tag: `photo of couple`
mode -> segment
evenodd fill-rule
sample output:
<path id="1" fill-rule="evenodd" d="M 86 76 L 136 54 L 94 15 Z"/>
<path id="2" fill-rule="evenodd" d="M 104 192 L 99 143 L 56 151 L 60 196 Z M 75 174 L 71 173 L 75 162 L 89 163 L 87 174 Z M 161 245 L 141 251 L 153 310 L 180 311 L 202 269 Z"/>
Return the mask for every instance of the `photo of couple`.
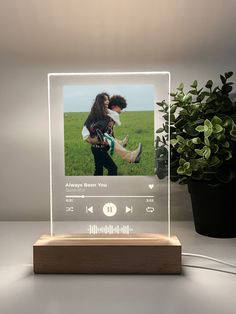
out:
<path id="1" fill-rule="evenodd" d="M 94 156 L 95 170 L 94 175 L 96 176 L 103 175 L 103 168 L 107 169 L 109 175 L 117 175 L 117 166 L 111 156 L 115 153 L 121 157 L 124 160 L 131 163 L 139 163 L 140 161 L 142 150 L 142 145 L 140 142 L 136 150 L 132 151 L 125 149 L 128 143 L 128 135 L 122 140 L 115 138 L 114 131 L 114 125 L 121 125 L 119 114 L 127 105 L 125 98 L 119 95 L 115 95 L 111 97 L 106 93 L 101 93 L 97 95 L 89 115 L 85 122 L 82 132 L 83 139 L 91 144 L 91 150 Z"/>
<path id="2" fill-rule="evenodd" d="M 127 100 L 123 95 L 113 93 L 111 97 L 108 92 L 101 92 L 96 94 L 89 112 L 64 112 L 65 169 L 65 174 L 69 176 L 74 175 L 96 176 L 139 175 L 153 175 L 154 172 L 153 111 L 149 110 L 143 111 L 127 111 L 121 113 L 129 107 Z M 136 109 L 133 105 L 130 109 Z"/>

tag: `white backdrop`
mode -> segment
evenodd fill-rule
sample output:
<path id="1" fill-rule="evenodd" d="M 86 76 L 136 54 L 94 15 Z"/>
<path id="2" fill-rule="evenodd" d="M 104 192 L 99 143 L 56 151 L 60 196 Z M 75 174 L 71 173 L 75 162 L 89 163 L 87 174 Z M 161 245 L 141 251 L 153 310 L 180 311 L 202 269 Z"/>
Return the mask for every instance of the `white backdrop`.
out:
<path id="1" fill-rule="evenodd" d="M 49 169 L 48 146 L 47 72 L 144 71 L 170 71 L 172 75 L 172 90 L 182 81 L 189 85 L 196 79 L 203 84 L 209 79 L 217 80 L 219 74 L 232 70 L 236 73 L 236 61 L 235 57 L 236 37 L 231 34 L 236 25 L 235 18 L 236 0 L 227 0 L 227 6 L 224 0 L 197 1 L 181 0 L 177 1 L 165 0 L 147 0 L 143 1 L 125 0 L 107 0 L 95 1 L 73 0 L 63 1 L 49 0 L 45 1 L 31 0 L 11 1 L 1 0 L 0 23 L 0 129 L 0 202 L 0 220 L 49 220 Z M 186 187 L 172 186 L 172 219 L 192 219 L 190 200 Z M 196 18 L 193 12 L 198 12 Z"/>

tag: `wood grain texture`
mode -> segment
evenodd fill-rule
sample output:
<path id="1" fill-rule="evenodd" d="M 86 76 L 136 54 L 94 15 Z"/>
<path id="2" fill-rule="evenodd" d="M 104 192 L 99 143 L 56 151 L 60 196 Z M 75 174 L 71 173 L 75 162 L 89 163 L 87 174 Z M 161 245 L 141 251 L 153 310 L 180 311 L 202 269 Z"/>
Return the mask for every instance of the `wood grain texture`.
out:
<path id="1" fill-rule="evenodd" d="M 83 234 L 77 236 L 63 235 L 58 235 L 54 237 L 44 235 L 35 243 L 33 248 L 34 270 L 35 273 L 88 273 L 147 274 L 177 274 L 181 272 L 181 245 L 178 239 L 174 236 L 170 238 L 156 234 L 138 234 L 120 237 L 107 235 L 94 237 Z"/>

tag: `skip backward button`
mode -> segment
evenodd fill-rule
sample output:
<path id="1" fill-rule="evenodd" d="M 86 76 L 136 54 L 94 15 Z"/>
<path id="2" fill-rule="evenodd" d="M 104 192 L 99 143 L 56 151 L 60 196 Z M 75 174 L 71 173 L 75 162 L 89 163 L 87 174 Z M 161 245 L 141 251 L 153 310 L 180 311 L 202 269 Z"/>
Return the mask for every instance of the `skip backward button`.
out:
<path id="1" fill-rule="evenodd" d="M 93 206 L 88 207 L 87 205 L 86 208 L 86 213 L 93 213 L 94 211 Z"/>

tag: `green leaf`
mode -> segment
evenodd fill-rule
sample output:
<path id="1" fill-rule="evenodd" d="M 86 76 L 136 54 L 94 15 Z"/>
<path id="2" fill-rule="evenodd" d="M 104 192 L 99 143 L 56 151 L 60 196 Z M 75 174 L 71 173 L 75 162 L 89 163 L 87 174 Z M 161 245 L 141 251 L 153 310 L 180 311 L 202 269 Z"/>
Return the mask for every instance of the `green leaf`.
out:
<path id="1" fill-rule="evenodd" d="M 208 80 L 208 81 L 205 86 L 205 87 L 210 89 L 210 87 L 211 89 L 213 85 L 213 81 L 212 80 Z"/>
<path id="2" fill-rule="evenodd" d="M 190 115 L 191 117 L 196 116 L 198 115 L 199 109 L 198 108 L 194 108 L 191 113 Z"/>
<path id="3" fill-rule="evenodd" d="M 200 169 L 200 164 L 196 161 L 198 160 L 192 159 L 191 158 L 190 162 L 192 170 L 196 172 L 197 171 Z"/>
<path id="4" fill-rule="evenodd" d="M 192 169 L 190 168 L 186 170 L 185 171 L 185 175 L 190 176 L 192 175 Z"/>
<path id="5" fill-rule="evenodd" d="M 202 88 L 198 90 L 197 93 L 200 94 L 202 92 L 203 88 Z"/>
<path id="6" fill-rule="evenodd" d="M 195 144 L 200 144 L 201 143 L 201 139 L 198 137 L 196 137 L 192 139 L 192 142 Z"/>
<path id="7" fill-rule="evenodd" d="M 186 160 L 182 158 L 180 158 L 179 163 L 180 166 L 183 166 L 186 162 Z"/>
<path id="8" fill-rule="evenodd" d="M 175 98 L 176 102 L 177 100 L 179 104 L 179 106 L 181 106 L 183 101 L 184 94 L 182 91 L 178 94 L 177 95 Z"/>
<path id="9" fill-rule="evenodd" d="M 169 120 L 169 116 L 168 113 L 167 113 L 163 115 L 163 117 L 167 122 Z"/>
<path id="10" fill-rule="evenodd" d="M 223 121 L 222 122 L 222 118 L 221 120 L 218 116 L 214 116 L 211 120 L 211 122 L 213 125 L 218 124 L 220 124 L 221 125 Z"/>
<path id="11" fill-rule="evenodd" d="M 181 83 L 180 84 L 177 88 L 177 90 L 182 91 L 183 91 L 184 87 L 184 85 L 185 84 Z"/>
<path id="12" fill-rule="evenodd" d="M 175 115 L 172 113 L 170 113 L 170 122 L 175 122 Z"/>
<path id="13" fill-rule="evenodd" d="M 177 94 L 177 92 L 171 92 L 170 95 L 171 97 L 175 97 Z"/>
<path id="14" fill-rule="evenodd" d="M 207 109 L 205 112 L 205 114 L 210 114 L 215 112 L 217 110 L 213 109 Z"/>
<path id="15" fill-rule="evenodd" d="M 225 75 L 225 76 L 227 79 L 230 78 L 233 74 L 233 72 L 231 71 L 230 72 L 226 72 Z"/>
<path id="16" fill-rule="evenodd" d="M 197 100 L 199 102 L 200 102 L 205 98 L 205 94 L 203 93 L 202 93 L 198 95 Z"/>
<path id="17" fill-rule="evenodd" d="M 226 139 L 225 135 L 221 132 L 222 133 L 217 133 L 215 136 L 216 139 L 221 143 L 223 143 Z"/>
<path id="18" fill-rule="evenodd" d="M 204 94 L 204 95 L 209 97 L 211 94 L 210 92 L 204 91 L 201 93 Z"/>
<path id="19" fill-rule="evenodd" d="M 193 95 L 197 95 L 198 94 L 197 90 L 190 90 L 189 93 Z"/>
<path id="20" fill-rule="evenodd" d="M 214 167 L 220 164 L 221 163 L 220 159 L 216 156 L 214 156 L 210 159 L 209 166 L 210 167 Z"/>
<path id="21" fill-rule="evenodd" d="M 161 107 L 163 107 L 163 101 L 161 102 L 156 102 L 157 105 Z"/>
<path id="22" fill-rule="evenodd" d="M 183 99 L 184 102 L 187 103 L 191 103 L 192 101 L 192 95 L 190 94 L 186 94 Z"/>
<path id="23" fill-rule="evenodd" d="M 217 124 L 215 124 L 213 128 L 213 132 L 215 133 L 219 133 L 223 131 L 223 127 L 221 125 Z"/>
<path id="24" fill-rule="evenodd" d="M 213 153 L 217 153 L 219 149 L 219 146 L 216 144 L 211 144 L 211 147 L 210 145 L 212 152 Z"/>
<path id="25" fill-rule="evenodd" d="M 221 82 L 224 84 L 226 83 L 226 78 L 222 75 L 220 75 Z"/>
<path id="26" fill-rule="evenodd" d="M 177 105 L 172 105 L 170 109 L 170 113 L 174 113 L 176 111 L 177 107 Z"/>
<path id="27" fill-rule="evenodd" d="M 230 132 L 230 134 L 232 137 L 236 137 L 236 127 L 234 124 L 234 126 Z"/>
<path id="28" fill-rule="evenodd" d="M 226 118 L 223 123 L 223 126 L 226 128 L 232 128 L 233 124 L 233 120 L 230 118 Z"/>
<path id="29" fill-rule="evenodd" d="M 195 81 L 192 83 L 193 84 L 189 86 L 195 88 L 196 88 L 198 84 L 197 80 L 193 80 Z"/>
<path id="30" fill-rule="evenodd" d="M 195 149 L 195 152 L 199 155 L 206 158 L 206 159 L 210 159 L 209 158 L 211 154 L 211 150 L 210 147 L 206 146 L 205 146 L 201 149 Z"/>
<path id="31" fill-rule="evenodd" d="M 200 149 L 195 149 L 194 151 L 200 156 L 204 156 L 204 150 Z"/>
<path id="32" fill-rule="evenodd" d="M 177 168 L 177 173 L 181 175 L 184 175 L 191 176 L 192 172 L 192 170 L 189 162 L 185 162 L 184 164 Z"/>
<path id="33" fill-rule="evenodd" d="M 183 144 L 185 144 L 185 140 L 182 136 L 178 135 L 176 137 L 179 144 L 185 145 Z"/>
<path id="34" fill-rule="evenodd" d="M 204 119 L 199 119 L 195 121 L 194 124 L 195 125 L 199 125 L 203 123 L 204 123 Z"/>
<path id="35" fill-rule="evenodd" d="M 206 159 L 210 159 L 209 158 L 211 154 L 211 150 L 210 147 L 208 147 L 204 146 L 205 150 L 204 151 L 204 156 Z"/>
<path id="36" fill-rule="evenodd" d="M 188 170 L 190 167 L 190 162 L 185 162 L 184 165 L 183 165 L 185 170 Z"/>
<path id="37" fill-rule="evenodd" d="M 168 133 L 168 122 L 164 123 L 166 124 L 163 124 L 164 131 L 167 133 Z"/>
<path id="38" fill-rule="evenodd" d="M 200 125 L 196 127 L 195 130 L 199 132 L 204 132 L 205 130 L 204 126 Z"/>
<path id="39" fill-rule="evenodd" d="M 186 116 L 184 117 L 189 116 L 189 114 L 187 110 L 186 109 L 182 109 L 179 113 L 180 116 Z"/>
<path id="40" fill-rule="evenodd" d="M 210 98 L 209 96 L 208 99 L 207 98 L 206 103 L 209 103 L 217 99 L 217 95 L 215 94 L 211 94 Z"/>
<path id="41" fill-rule="evenodd" d="M 162 136 L 162 140 L 165 146 L 166 145 L 167 145 L 166 141 L 165 136 Z"/>
<path id="42" fill-rule="evenodd" d="M 186 133 L 192 137 L 197 137 L 199 134 L 197 130 L 196 132 L 194 125 L 190 122 L 189 122 L 185 124 L 184 129 L 186 132 Z"/>
<path id="43" fill-rule="evenodd" d="M 176 140 L 178 139 L 171 139 L 170 142 L 170 144 L 175 145 L 176 145 L 178 141 Z"/>
<path id="44" fill-rule="evenodd" d="M 205 137 L 209 137 L 212 133 L 213 129 L 212 127 L 213 127 L 211 123 L 207 118 L 204 122 L 204 135 Z"/>
<path id="45" fill-rule="evenodd" d="M 158 128 L 156 131 L 156 133 L 160 133 L 164 131 L 164 128 Z"/>
<path id="46" fill-rule="evenodd" d="M 186 140 L 186 145 L 191 148 L 192 146 L 193 148 L 193 144 L 192 140 Z"/>
<path id="47" fill-rule="evenodd" d="M 230 93 L 233 89 L 233 87 L 228 85 L 224 85 L 223 87 L 222 85 L 222 92 L 226 94 Z"/>
<path id="48" fill-rule="evenodd" d="M 181 166 L 177 168 L 177 173 L 181 175 L 185 174 L 185 170 L 183 166 Z"/>
<path id="49" fill-rule="evenodd" d="M 208 137 L 204 137 L 204 141 L 205 145 L 210 146 L 210 143 Z"/>
<path id="50" fill-rule="evenodd" d="M 202 167 L 208 166 L 206 165 L 208 164 L 206 160 L 206 159 L 202 157 L 203 158 L 200 158 L 196 159 L 196 162 Z"/>
<path id="51" fill-rule="evenodd" d="M 227 141 L 225 141 L 222 145 L 223 147 L 228 148 L 230 147 L 230 143 Z"/>
<path id="52" fill-rule="evenodd" d="M 230 150 L 225 150 L 225 154 L 226 154 L 225 160 L 228 160 L 232 158 L 232 154 Z"/>

